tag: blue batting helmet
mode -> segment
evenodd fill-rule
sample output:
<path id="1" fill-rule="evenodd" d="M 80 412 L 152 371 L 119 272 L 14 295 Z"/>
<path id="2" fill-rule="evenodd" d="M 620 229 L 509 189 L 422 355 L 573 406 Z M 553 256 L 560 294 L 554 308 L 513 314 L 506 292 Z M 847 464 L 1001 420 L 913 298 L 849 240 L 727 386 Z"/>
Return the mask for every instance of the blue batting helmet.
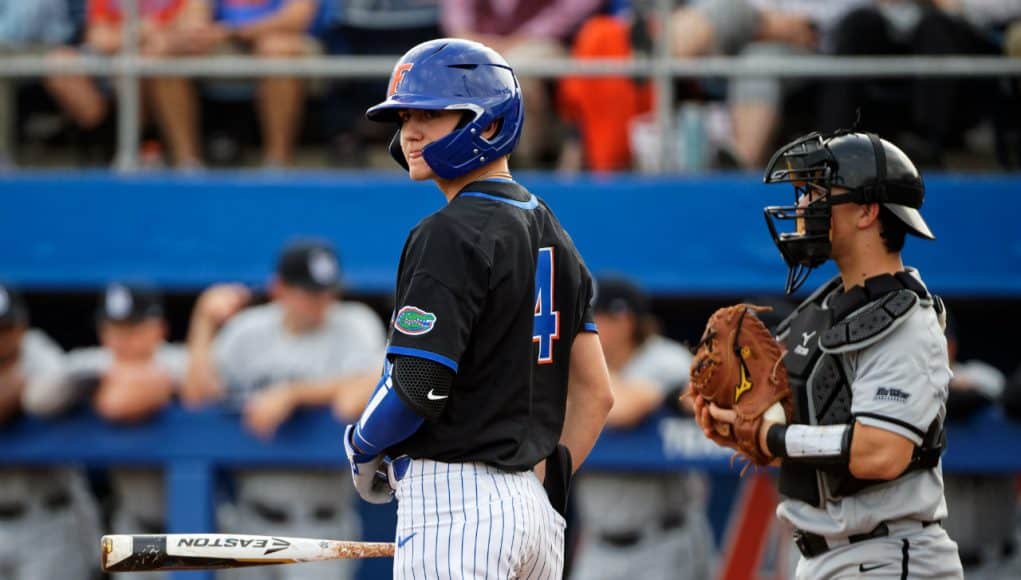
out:
<path id="1" fill-rule="evenodd" d="M 405 109 L 444 110 L 462 110 L 471 114 L 448 135 L 426 146 L 422 152 L 423 158 L 437 175 L 446 179 L 456 178 L 499 157 L 507 155 L 515 148 L 521 133 L 524 114 L 520 88 L 511 67 L 497 52 L 479 43 L 460 39 L 445 38 L 425 42 L 409 50 L 397 63 L 391 77 L 386 100 L 368 109 L 366 115 L 368 119 L 380 122 L 398 122 L 398 111 Z M 391 143 L 390 153 L 406 169 L 407 162 L 400 148 L 399 130 Z M 493 121 L 498 123 L 498 131 L 489 139 L 482 138 L 482 133 Z"/>

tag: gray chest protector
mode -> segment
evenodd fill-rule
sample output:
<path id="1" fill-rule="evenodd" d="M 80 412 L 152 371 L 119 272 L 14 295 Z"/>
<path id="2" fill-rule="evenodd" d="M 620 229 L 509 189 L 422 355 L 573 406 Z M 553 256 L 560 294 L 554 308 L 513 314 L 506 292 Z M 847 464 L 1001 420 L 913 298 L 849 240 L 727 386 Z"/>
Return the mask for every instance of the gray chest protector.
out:
<path id="1" fill-rule="evenodd" d="M 839 276 L 829 282 L 802 303 L 792 315 L 778 326 L 777 333 L 787 350 L 784 360 L 794 398 L 794 424 L 822 425 L 853 424 L 851 385 L 839 356 L 865 348 L 883 339 L 918 307 L 933 307 L 942 315 L 942 302 L 927 292 L 920 282 L 907 272 L 869 278 L 865 284 L 845 293 L 837 293 L 831 298 L 827 308 L 823 308 L 823 302 L 841 286 Z M 853 477 L 846 462 L 823 466 L 785 460 L 780 469 L 779 489 L 782 495 L 820 507 L 828 500 L 835 500 L 884 481 L 864 480 Z M 917 469 L 931 469 L 937 465 L 945 443 L 941 419 L 937 417 L 924 435 L 922 445 L 916 448 L 910 464 L 902 476 Z"/>

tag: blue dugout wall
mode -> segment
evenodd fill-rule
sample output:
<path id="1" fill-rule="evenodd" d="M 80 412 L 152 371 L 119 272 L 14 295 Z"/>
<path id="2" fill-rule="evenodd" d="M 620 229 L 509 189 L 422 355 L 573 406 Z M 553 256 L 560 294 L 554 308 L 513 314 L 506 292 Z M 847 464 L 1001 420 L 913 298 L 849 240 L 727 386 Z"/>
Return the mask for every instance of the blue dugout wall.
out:
<path id="1" fill-rule="evenodd" d="M 25 287 L 54 290 L 96 287 L 112 279 L 143 279 L 172 289 L 195 290 L 213 282 L 238 281 L 253 285 L 264 285 L 279 247 L 292 237 L 310 235 L 332 239 L 340 251 L 349 287 L 361 293 L 389 293 L 405 233 L 422 217 L 442 206 L 443 199 L 431 183 L 415 184 L 396 173 L 140 175 L 125 178 L 104 173 L 49 173 L 0 178 L 0 276 Z M 780 291 L 786 269 L 768 236 L 761 210 L 764 205 L 791 203 L 791 188 L 763 185 L 754 174 L 696 178 L 621 176 L 560 179 L 546 175 L 521 174 L 519 179 L 553 206 L 596 274 L 611 271 L 631 274 L 653 293 L 680 296 L 733 295 Z M 939 239 L 934 243 L 909 239 L 906 261 L 920 269 L 931 288 L 948 296 L 1021 296 L 1021 176 L 938 175 L 927 178 L 928 193 L 923 213 Z M 821 281 L 828 272 L 819 271 L 812 280 Z"/>

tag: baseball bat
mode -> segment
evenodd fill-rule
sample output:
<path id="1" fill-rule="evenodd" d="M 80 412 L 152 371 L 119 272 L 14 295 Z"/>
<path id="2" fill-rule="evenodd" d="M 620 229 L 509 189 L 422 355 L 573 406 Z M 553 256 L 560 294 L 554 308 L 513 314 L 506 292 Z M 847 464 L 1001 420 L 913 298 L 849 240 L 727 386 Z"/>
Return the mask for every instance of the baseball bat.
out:
<path id="1" fill-rule="evenodd" d="M 101 540 L 101 567 L 104 572 L 125 572 L 170 570 L 219 569 L 340 559 L 386 557 L 393 557 L 395 544 L 236 534 L 160 534 L 156 535 L 104 535 Z"/>

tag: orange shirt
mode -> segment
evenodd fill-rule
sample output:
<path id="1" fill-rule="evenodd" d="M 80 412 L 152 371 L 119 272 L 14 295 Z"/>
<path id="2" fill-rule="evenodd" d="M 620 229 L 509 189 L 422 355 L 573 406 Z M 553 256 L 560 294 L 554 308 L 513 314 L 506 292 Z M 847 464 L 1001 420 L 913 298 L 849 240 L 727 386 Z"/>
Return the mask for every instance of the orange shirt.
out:
<path id="1" fill-rule="evenodd" d="M 146 19 L 164 23 L 173 19 L 184 5 L 185 0 L 142 0 L 139 4 L 140 15 Z M 88 4 L 87 21 L 92 24 L 102 23 L 111 24 L 119 24 L 122 18 L 121 0 L 89 0 Z"/>

